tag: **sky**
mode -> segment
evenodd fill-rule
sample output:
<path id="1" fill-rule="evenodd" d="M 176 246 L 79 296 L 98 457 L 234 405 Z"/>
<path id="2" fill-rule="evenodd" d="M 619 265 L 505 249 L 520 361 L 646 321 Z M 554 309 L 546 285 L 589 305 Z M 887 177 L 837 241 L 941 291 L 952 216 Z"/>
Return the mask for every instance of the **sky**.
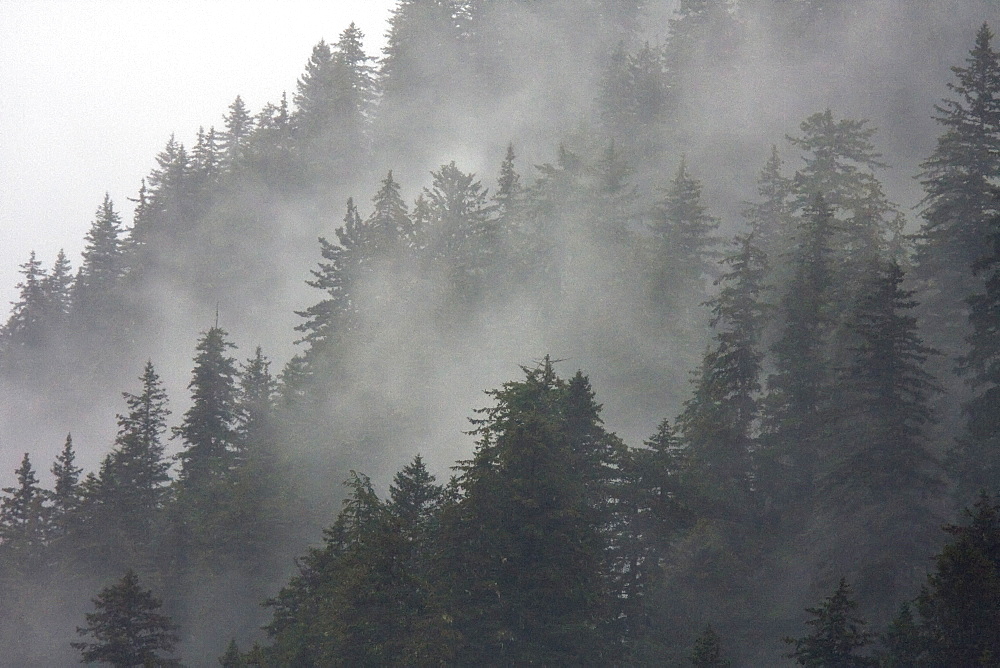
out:
<path id="1" fill-rule="evenodd" d="M 277 102 L 284 90 L 291 96 L 313 46 L 322 38 L 332 43 L 353 20 L 364 33 L 367 53 L 378 55 L 385 42 L 386 22 L 396 0 L 242 0 L 0 0 L 0 323 L 6 319 L 10 301 L 17 297 L 18 268 L 33 249 L 47 267 L 62 248 L 77 269 L 86 233 L 107 191 L 128 225 L 141 180 L 155 165 L 155 157 L 173 132 L 189 148 L 200 126 L 221 128 L 223 115 L 238 94 L 255 114 L 266 102 Z"/>

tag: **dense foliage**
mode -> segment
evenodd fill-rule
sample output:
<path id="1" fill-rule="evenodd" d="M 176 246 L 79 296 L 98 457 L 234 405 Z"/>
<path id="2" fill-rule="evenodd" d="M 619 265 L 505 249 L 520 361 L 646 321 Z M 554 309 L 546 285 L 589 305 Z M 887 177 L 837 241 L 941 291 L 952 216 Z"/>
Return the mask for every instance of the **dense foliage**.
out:
<path id="1" fill-rule="evenodd" d="M 76 274 L 64 253 L 49 267 L 31 253 L 0 341 L 0 380 L 24 394 L 23 404 L 79 419 L 114 387 L 118 426 L 94 470 L 85 474 L 80 439 L 59 433 L 50 489 L 27 452 L 0 498 L 0 646 L 9 665 L 64 665 L 80 658 L 119 665 L 170 665 L 173 649 L 194 663 L 232 666 L 489 665 L 994 665 L 1000 654 L 1000 505 L 999 332 L 1000 328 L 1000 106 L 1000 66 L 989 25 L 965 27 L 970 56 L 938 85 L 949 97 L 926 113 L 941 134 L 923 163 L 920 229 L 887 194 L 891 173 L 872 122 L 814 108 L 771 133 L 755 130 L 753 152 L 765 161 L 756 176 L 740 146 L 723 157 L 700 123 L 723 91 L 735 90 L 761 30 L 780 38 L 777 69 L 814 55 L 816 36 L 842 37 L 873 15 L 879 2 L 685 0 L 681 2 L 402 0 L 394 11 L 384 57 L 369 57 L 355 25 L 314 47 L 292 94 L 253 113 L 237 96 L 217 128 L 200 129 L 193 148 L 171 136 L 138 193 L 129 227 L 107 194 L 99 206 Z M 496 179 L 472 172 L 447 155 L 465 136 L 461 120 L 480 116 L 525 145 L 489 135 Z M 180 348 L 189 380 L 183 400 L 148 360 Z M 510 102 L 530 86 L 548 87 L 528 130 Z M 567 52 L 564 70 L 524 57 L 529 47 Z M 749 185 L 742 204 L 721 201 L 719 181 L 733 178 Z M 484 408 L 469 395 L 531 358 L 518 377 L 487 391 Z M 258 341 L 290 353 L 278 374 Z M 658 16 L 668 32 L 662 45 L 642 39 Z M 464 440 L 453 410 L 474 410 Z M 117 378 L 139 376 L 138 388 L 118 395 Z M 249 340 L 252 353 L 240 364 L 234 341 Z M 519 152 L 538 159 L 533 172 L 520 168 Z"/>

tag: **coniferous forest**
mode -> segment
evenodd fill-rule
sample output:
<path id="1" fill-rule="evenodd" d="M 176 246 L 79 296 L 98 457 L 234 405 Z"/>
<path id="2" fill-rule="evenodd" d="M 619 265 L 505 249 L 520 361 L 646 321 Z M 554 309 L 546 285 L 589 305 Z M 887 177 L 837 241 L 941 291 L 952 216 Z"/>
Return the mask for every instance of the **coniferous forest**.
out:
<path id="1" fill-rule="evenodd" d="M 99 196 L 81 258 L 25 258 L 16 300 L 0 333 L 0 386 L 8 414 L 4 448 L 25 452 L 0 497 L 0 664 L 21 667 L 103 663 L 118 666 L 993 666 L 1000 665 L 1000 41 L 1000 10 L 990 0 L 399 0 L 382 54 L 368 53 L 354 24 L 305 51 L 303 72 L 282 98 L 252 110 L 238 97 L 188 145 L 168 137 L 149 175 L 137 175 L 132 220 L 110 196 Z"/>

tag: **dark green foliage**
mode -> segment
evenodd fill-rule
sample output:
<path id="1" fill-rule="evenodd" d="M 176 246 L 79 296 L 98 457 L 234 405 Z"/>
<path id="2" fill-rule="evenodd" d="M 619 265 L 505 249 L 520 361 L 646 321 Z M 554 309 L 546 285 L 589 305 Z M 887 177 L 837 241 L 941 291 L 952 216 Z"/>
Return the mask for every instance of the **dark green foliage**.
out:
<path id="1" fill-rule="evenodd" d="M 227 333 L 215 325 L 203 334 L 196 347 L 195 367 L 189 385 L 192 395 L 192 406 L 186 411 L 181 425 L 173 432 L 184 440 L 187 448 L 178 455 L 182 465 L 180 475 L 184 484 L 195 487 L 224 477 L 232 466 L 236 441 L 236 380 L 238 375 L 234 361 L 226 355 L 226 350 L 235 346 L 227 340 Z"/>
<path id="2" fill-rule="evenodd" d="M 963 370 L 968 374 L 972 396 L 964 406 L 967 422 L 965 433 L 960 439 L 953 458 L 953 468 L 960 484 L 959 499 L 969 498 L 976 490 L 995 490 L 1000 479 L 1000 419 L 997 408 L 1000 397 L 1000 338 L 997 333 L 1000 326 L 1000 216 L 991 221 L 991 251 L 977 265 L 976 270 L 986 275 L 985 290 L 968 297 L 970 334 L 967 340 L 969 352 L 961 361 Z"/>
<path id="3" fill-rule="evenodd" d="M 67 436 L 64 446 L 50 469 L 55 481 L 54 490 L 49 494 L 52 529 L 55 535 L 65 535 L 68 531 L 74 515 L 79 508 L 81 501 L 80 475 L 83 470 L 75 465 L 75 453 L 73 447 L 71 434 Z"/>
<path id="4" fill-rule="evenodd" d="M 49 530 L 49 513 L 45 505 L 46 493 L 38 484 L 38 480 L 30 461 L 29 456 L 26 452 L 20 465 L 15 471 L 17 478 L 17 486 L 3 489 L 4 496 L 0 501 L 0 551 L 6 553 L 11 562 L 21 568 L 30 569 L 39 565 L 38 560 L 48 538 Z"/>
<path id="5" fill-rule="evenodd" d="M 952 96 L 937 106 L 935 119 L 943 128 L 934 152 L 922 166 L 921 181 L 926 191 L 917 257 L 917 270 L 921 285 L 921 300 L 927 302 L 921 314 L 928 332 L 934 332 L 934 343 L 952 357 L 963 352 L 967 333 L 965 298 L 982 292 L 983 280 L 973 276 L 972 266 L 989 249 L 983 244 L 990 234 L 991 220 L 998 212 L 995 190 L 997 175 L 1000 171 L 1000 58 L 992 45 L 993 33 L 984 23 L 979 30 L 964 67 L 952 67 L 956 79 L 947 85 Z M 973 487 L 965 496 L 976 493 Z"/>
<path id="6" fill-rule="evenodd" d="M 882 636 L 882 643 L 885 649 L 878 653 L 879 666 L 887 668 L 904 668 L 921 665 L 921 658 L 924 653 L 924 641 L 916 624 L 909 603 L 905 603 L 900 607 L 899 612 Z"/>
<path id="7" fill-rule="evenodd" d="M 650 288 L 652 301 L 667 313 L 680 308 L 689 315 L 695 306 L 704 300 L 708 281 L 715 275 L 715 263 L 718 258 L 717 246 L 720 241 L 714 236 L 720 222 L 708 214 L 701 198 L 702 183 L 693 177 L 688 170 L 686 160 L 682 159 L 673 179 L 665 189 L 663 198 L 654 205 L 650 227 L 653 236 L 652 241 L 651 279 Z"/>
<path id="8" fill-rule="evenodd" d="M 103 589 L 94 600 L 95 612 L 86 614 L 86 627 L 78 627 L 77 632 L 82 636 L 91 636 L 92 641 L 71 643 L 73 647 L 81 651 L 82 661 L 105 663 L 121 668 L 128 668 L 140 666 L 175 666 L 180 664 L 169 657 L 179 639 L 175 627 L 169 618 L 157 612 L 162 606 L 161 601 L 152 595 L 151 590 L 143 590 L 134 571 L 128 570 L 120 581 Z"/>
<path id="9" fill-rule="evenodd" d="M 690 656 L 691 665 L 695 668 L 729 668 L 731 662 L 723 657 L 721 642 L 719 637 L 709 624 L 696 640 Z"/>
<path id="10" fill-rule="evenodd" d="M 49 311 L 45 287 L 46 273 L 40 261 L 36 257 L 36 253 L 32 251 L 27 262 L 19 266 L 23 279 L 16 287 L 19 292 L 18 300 L 13 305 L 10 316 L 3 328 L 3 336 L 5 347 L 11 355 L 15 350 L 42 347 L 47 338 L 46 317 Z"/>
<path id="11" fill-rule="evenodd" d="M 805 609 L 813 617 L 805 622 L 811 633 L 798 639 L 788 638 L 784 641 L 795 648 L 787 656 L 802 666 L 856 668 L 877 665 L 872 658 L 860 653 L 872 643 L 872 634 L 864 629 L 866 622 L 856 615 L 857 604 L 852 598 L 851 589 L 845 580 L 841 579 L 835 592 L 823 601 L 822 606 Z"/>
<path id="12" fill-rule="evenodd" d="M 450 603 L 463 642 L 457 661 L 464 663 L 597 663 L 613 661 L 619 649 L 600 636 L 602 619 L 615 618 L 606 607 L 608 584 L 602 575 L 607 539 L 600 534 L 600 510 L 588 504 L 586 463 L 575 452 L 565 419 L 566 384 L 556 376 L 549 360 L 526 371 L 525 381 L 508 383 L 492 393 L 496 405 L 482 411 L 482 417 L 474 420 L 479 441 L 474 459 L 463 464 L 459 484 L 464 496 L 444 512 L 442 540 L 448 547 L 442 565 Z"/>
<path id="13" fill-rule="evenodd" d="M 935 571 L 928 576 L 926 585 L 916 600 L 915 607 L 920 616 L 919 629 L 927 651 L 926 665 L 973 666 L 995 665 L 1000 654 L 1000 506 L 993 497 L 982 495 L 971 510 L 966 508 L 964 524 L 944 527 L 953 538 L 935 558 Z"/>
<path id="14" fill-rule="evenodd" d="M 751 492 L 752 468 L 750 459 L 758 417 L 758 399 L 763 358 L 759 343 L 767 312 L 762 300 L 768 261 L 749 235 L 735 240 L 736 251 L 722 261 L 730 270 L 717 281 L 723 285 L 718 297 L 710 302 L 715 343 L 707 352 L 695 381 L 694 396 L 686 402 L 677 422 L 687 453 L 690 483 L 710 515 L 725 506 L 739 513 L 749 510 Z"/>

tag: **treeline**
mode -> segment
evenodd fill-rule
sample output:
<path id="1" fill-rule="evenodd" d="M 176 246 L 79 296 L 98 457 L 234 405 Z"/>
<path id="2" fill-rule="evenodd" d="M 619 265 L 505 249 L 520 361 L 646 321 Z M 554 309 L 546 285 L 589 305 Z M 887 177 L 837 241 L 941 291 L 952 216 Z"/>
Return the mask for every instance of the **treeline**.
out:
<path id="1" fill-rule="evenodd" d="M 218 321 L 197 340 L 188 410 L 170 427 L 166 393 L 152 362 L 145 365 L 136 394 L 126 393 L 114 445 L 96 471 L 83 475 L 70 439 L 53 465 L 54 489 L 44 489 L 27 454 L 0 505 L 1 643 L 19 666 L 65 661 L 93 592 L 130 570 L 121 587 L 136 593 L 139 579 L 160 593 L 188 657 L 217 657 L 231 640 L 229 665 L 484 664 L 684 664 L 699 633 L 701 657 L 718 655 L 718 643 L 740 663 L 772 663 L 786 651 L 807 665 L 837 665 L 804 635 L 791 651 L 778 640 L 802 634 L 801 610 L 832 591 L 812 626 L 850 617 L 850 596 L 885 638 L 888 662 L 965 663 L 944 646 L 963 646 L 988 665 L 995 640 L 971 640 L 944 626 L 962 579 L 995 577 L 994 501 L 981 499 L 972 524 L 926 573 L 943 540 L 939 527 L 997 484 L 996 375 L 1000 247 L 996 183 L 1000 175 L 1000 62 L 985 24 L 935 114 L 943 132 L 922 167 L 923 225 L 914 237 L 880 181 L 886 169 L 869 122 L 819 111 L 767 155 L 739 222 L 713 216 L 670 117 L 695 101 L 698 77 L 733 62 L 744 25 L 725 3 L 681 2 L 665 46 L 596 44 L 608 54 L 593 112 L 596 126 L 567 136 L 553 160 L 521 174 L 513 146 L 499 165 L 493 191 L 454 162 L 440 166 L 416 198 L 407 202 L 392 170 L 383 176 L 366 212 L 349 198 L 340 226 L 328 222 L 341 200 L 337 184 L 371 177 L 373 160 L 419 102 L 453 89 L 490 98 L 477 76 L 443 70 L 427 50 L 448 44 L 474 64 L 497 48 L 496 6 L 410 0 L 396 8 L 387 54 L 377 71 L 353 25 L 333 45 L 317 44 L 292 99 L 251 114 L 237 97 L 221 131 L 202 131 L 191 153 L 171 138 L 137 198 L 135 220 L 126 231 L 109 197 L 100 205 L 76 276 L 64 256 L 46 271 L 34 256 L 24 266 L 19 298 L 2 333 L 2 375 L 26 391 L 58 394 L 109 382 L 106 367 L 124 368 L 170 327 L 171 300 L 215 301 L 222 294 L 248 306 L 244 324 L 274 318 L 289 267 L 268 257 L 289 220 L 337 227 L 321 238 L 310 303 L 298 313 L 299 348 L 275 378 L 260 348 L 240 366 Z M 660 424 L 639 448 L 606 431 L 587 376 L 559 379 L 549 357 L 491 394 L 493 404 L 473 418 L 476 451 L 440 486 L 419 457 L 399 471 L 383 500 L 365 475 L 352 472 L 344 511 L 294 572 L 292 559 L 336 511 L 339 482 L 353 469 L 388 479 L 421 443 L 439 446 L 430 407 L 465 396 L 460 377 L 485 350 L 528 356 L 567 349 L 595 362 L 605 395 L 631 417 L 655 414 Z M 573 25 L 626 37 L 639 5 L 583 2 Z M 796 28 L 839 25 L 847 16 L 816 11 L 830 3 L 797 3 Z M 847 647 L 864 665 L 868 635 L 857 629 Z M 963 625 L 992 629 L 985 611 Z M 399 145 L 428 150 L 416 132 Z M 165 455 L 168 434 L 178 439 L 178 456 Z M 694 370 L 688 385 L 676 382 L 677 368 Z"/>

